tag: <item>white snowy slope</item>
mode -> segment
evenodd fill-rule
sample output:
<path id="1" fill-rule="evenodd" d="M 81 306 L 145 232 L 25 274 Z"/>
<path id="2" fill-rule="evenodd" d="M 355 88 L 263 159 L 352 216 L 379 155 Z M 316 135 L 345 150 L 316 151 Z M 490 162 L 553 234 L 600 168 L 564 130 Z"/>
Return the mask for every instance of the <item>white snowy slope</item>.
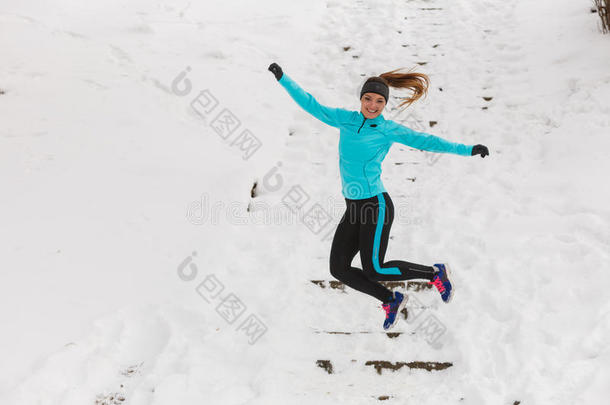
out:
<path id="1" fill-rule="evenodd" d="M 0 4 L 0 225 L 0 404 L 333 404 L 404 403 L 423 404 L 599 404 L 610 394 L 610 319 L 609 272 L 610 240 L 607 178 L 610 119 L 610 36 L 600 34 L 590 1 L 548 0 L 514 2 L 485 0 L 256 2 L 114 1 L 88 4 L 72 0 L 24 1 Z M 273 61 L 325 105 L 358 110 L 358 91 L 365 77 L 400 67 L 415 68 L 431 77 L 429 95 L 401 114 L 386 110 L 384 117 L 455 142 L 488 145 L 491 155 L 485 158 L 429 154 L 395 144 L 384 163 L 383 181 L 395 203 L 396 215 L 386 259 L 451 263 L 457 295 L 448 306 L 430 291 L 409 292 L 412 314 L 420 303 L 426 316 L 441 323 L 446 332 L 432 345 L 417 330 L 417 322 L 399 322 L 393 340 L 381 332 L 383 313 L 377 301 L 357 292 L 318 287 L 309 280 L 330 280 L 328 257 L 332 232 L 344 209 L 338 170 L 338 132 L 300 110 L 266 68 Z M 295 185 L 308 194 L 305 211 L 318 204 L 332 217 L 331 223 L 315 233 L 281 202 Z M 368 361 L 452 363 L 451 367 L 433 372 L 406 367 L 378 374 Z M 232 133 L 216 131 L 219 113 L 233 116 Z M 248 134 L 260 140 L 261 147 L 249 156 L 240 142 Z M 260 195 L 252 199 L 249 192 L 256 179 Z M 236 303 L 235 312 L 226 311 L 225 303 Z M 319 365 L 333 365 L 331 375 Z"/>

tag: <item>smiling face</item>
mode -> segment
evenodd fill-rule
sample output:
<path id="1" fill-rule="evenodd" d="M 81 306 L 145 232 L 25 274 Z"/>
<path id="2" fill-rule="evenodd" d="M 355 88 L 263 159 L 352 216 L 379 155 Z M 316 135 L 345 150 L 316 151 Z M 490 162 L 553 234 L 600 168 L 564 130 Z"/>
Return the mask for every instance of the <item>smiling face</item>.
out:
<path id="1" fill-rule="evenodd" d="M 378 94 L 369 92 L 364 94 L 361 99 L 361 112 L 367 119 L 371 119 L 375 118 L 381 114 L 386 104 L 384 97 Z"/>

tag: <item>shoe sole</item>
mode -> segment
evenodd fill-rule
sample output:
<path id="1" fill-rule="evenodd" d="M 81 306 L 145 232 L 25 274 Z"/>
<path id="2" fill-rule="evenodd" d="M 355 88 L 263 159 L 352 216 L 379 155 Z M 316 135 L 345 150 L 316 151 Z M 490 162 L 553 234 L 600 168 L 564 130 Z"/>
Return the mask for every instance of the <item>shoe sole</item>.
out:
<path id="1" fill-rule="evenodd" d="M 399 316 L 401 312 L 404 308 L 408 300 L 408 296 L 407 294 L 403 294 L 404 297 L 402 302 L 401 303 L 398 308 L 396 317 L 393 323 L 386 329 L 384 329 L 386 332 L 392 329 L 397 322 L 398 322 Z"/>
<path id="2" fill-rule="evenodd" d="M 445 265 L 446 274 L 447 278 L 451 284 L 451 291 L 449 297 L 447 301 L 443 301 L 447 304 L 451 302 L 453 298 L 455 290 L 454 284 L 452 279 L 451 272 L 449 265 L 447 263 L 443 263 L 444 267 Z"/>

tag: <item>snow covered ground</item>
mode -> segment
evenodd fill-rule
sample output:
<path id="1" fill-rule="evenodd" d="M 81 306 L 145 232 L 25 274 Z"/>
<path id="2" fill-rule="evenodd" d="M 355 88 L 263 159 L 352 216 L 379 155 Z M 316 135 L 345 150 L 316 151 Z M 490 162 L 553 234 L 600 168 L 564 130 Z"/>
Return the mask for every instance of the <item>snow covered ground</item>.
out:
<path id="1" fill-rule="evenodd" d="M 598 404 L 610 394 L 610 299 L 608 295 L 610 242 L 607 178 L 610 119 L 610 37 L 599 34 L 589 1 L 511 1 L 469 0 L 257 2 L 111 1 L 88 4 L 71 0 L 22 1 L 0 6 L 0 173 L 2 187 L 0 249 L 0 404 L 190 404 L 369 403 L 460 404 Z M 457 293 L 448 307 L 429 291 L 409 292 L 412 314 L 422 305 L 425 319 L 435 319 L 444 332 L 434 343 L 418 330 L 422 322 L 400 323 L 392 340 L 380 332 L 383 315 L 378 303 L 366 295 L 317 286 L 310 280 L 331 280 L 328 268 L 329 239 L 343 211 L 337 160 L 338 132 L 301 111 L 266 69 L 273 61 L 325 105 L 358 110 L 358 91 L 365 77 L 400 67 L 414 67 L 431 76 L 430 94 L 402 114 L 386 110 L 385 117 L 456 142 L 488 145 L 491 155 L 485 159 L 426 153 L 395 145 L 384 162 L 383 180 L 398 209 L 386 258 L 426 263 L 451 262 Z M 313 230 L 281 203 L 295 186 L 308 194 L 305 211 L 319 204 L 331 217 L 331 224 Z M 406 367 L 378 374 L 368 361 L 452 363 L 448 369 L 431 371 Z M 217 133 L 214 118 L 225 108 L 239 121 L 234 133 Z M 245 130 L 261 142 L 259 149 L 244 149 Z M 260 195 L 251 200 L 250 189 L 257 179 Z M 332 363 L 332 375 L 319 366 Z M 323 331 L 371 333 L 329 334 Z"/>

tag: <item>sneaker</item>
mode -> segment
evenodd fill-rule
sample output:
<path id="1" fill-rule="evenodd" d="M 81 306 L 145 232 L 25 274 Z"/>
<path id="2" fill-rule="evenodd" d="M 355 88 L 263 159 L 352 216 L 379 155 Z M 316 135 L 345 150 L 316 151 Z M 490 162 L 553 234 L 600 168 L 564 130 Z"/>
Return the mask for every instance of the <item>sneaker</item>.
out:
<path id="1" fill-rule="evenodd" d="M 398 314 L 404 307 L 407 301 L 408 297 L 399 292 L 394 292 L 393 295 L 394 298 L 388 303 L 382 305 L 382 307 L 386 313 L 386 318 L 383 325 L 384 330 L 389 330 L 394 326 L 398 319 Z"/>
<path id="2" fill-rule="evenodd" d="M 437 270 L 433 279 L 430 283 L 435 286 L 438 290 L 441 295 L 442 300 L 446 303 L 450 301 L 453 295 L 453 288 L 451 283 L 449 279 L 449 270 L 448 265 L 444 264 L 434 264 L 433 267 Z"/>

